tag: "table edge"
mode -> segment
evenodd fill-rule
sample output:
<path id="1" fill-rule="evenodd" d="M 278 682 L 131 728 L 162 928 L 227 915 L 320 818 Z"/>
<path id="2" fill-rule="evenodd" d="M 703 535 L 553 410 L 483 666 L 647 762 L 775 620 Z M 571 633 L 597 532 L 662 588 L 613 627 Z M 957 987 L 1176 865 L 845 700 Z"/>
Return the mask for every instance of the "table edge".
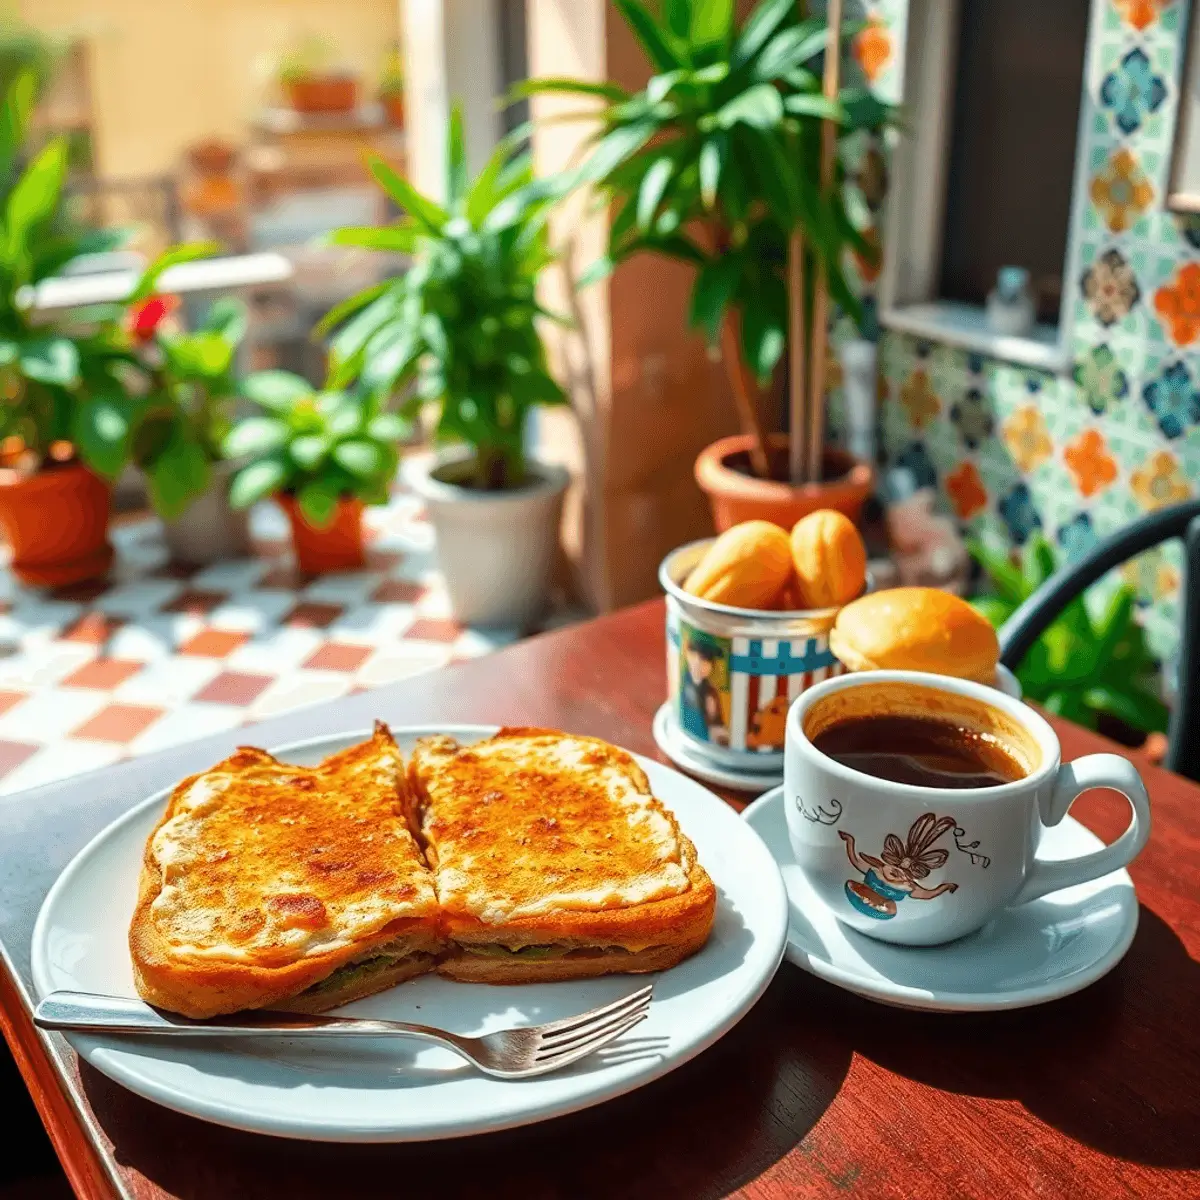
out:
<path id="1" fill-rule="evenodd" d="M 70 1085 L 68 1055 L 75 1055 L 64 1038 L 39 1031 L 32 1021 L 33 1004 L 2 944 L 0 944 L 0 1028 L 74 1194 L 82 1200 L 127 1200 L 131 1195 L 99 1149 L 100 1131 L 92 1115 L 80 1105 Z"/>

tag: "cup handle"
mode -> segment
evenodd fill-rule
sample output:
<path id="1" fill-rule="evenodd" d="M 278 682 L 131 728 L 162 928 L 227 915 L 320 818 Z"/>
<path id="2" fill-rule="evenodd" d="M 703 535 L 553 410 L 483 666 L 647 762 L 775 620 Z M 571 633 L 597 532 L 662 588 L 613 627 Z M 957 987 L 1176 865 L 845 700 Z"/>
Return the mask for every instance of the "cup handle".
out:
<path id="1" fill-rule="evenodd" d="M 1052 892 L 1095 879 L 1125 866 L 1132 861 L 1145 845 L 1150 831 L 1150 804 L 1145 785 L 1131 762 L 1115 754 L 1093 754 L 1062 765 L 1053 785 L 1041 807 L 1040 817 L 1045 827 L 1059 824 L 1079 795 L 1094 788 L 1110 788 L 1123 794 L 1131 806 L 1132 816 L 1129 826 L 1117 840 L 1102 849 L 1069 859 L 1057 861 L 1035 859 L 1011 905 L 1019 905 Z"/>

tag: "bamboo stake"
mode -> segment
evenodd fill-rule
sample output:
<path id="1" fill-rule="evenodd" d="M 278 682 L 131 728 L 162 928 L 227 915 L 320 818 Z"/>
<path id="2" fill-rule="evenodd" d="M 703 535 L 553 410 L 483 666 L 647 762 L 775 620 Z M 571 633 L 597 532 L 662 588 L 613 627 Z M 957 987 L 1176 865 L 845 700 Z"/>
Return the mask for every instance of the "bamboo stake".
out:
<path id="1" fill-rule="evenodd" d="M 804 304 L 804 241 L 802 233 L 798 227 L 790 234 L 788 251 L 789 351 L 789 477 L 793 484 L 803 483 L 806 477 L 807 459 L 806 338 Z M 807 15 L 807 0 L 797 0 L 798 16 L 802 21 Z"/>
<path id="2" fill-rule="evenodd" d="M 763 430 L 756 406 L 747 388 L 742 368 L 737 336 L 730 316 L 726 316 L 721 332 L 721 352 L 727 375 L 733 391 L 743 429 L 750 435 L 751 440 L 749 453 L 752 467 L 756 475 L 765 479 L 770 477 L 770 467 Z"/>
<path id="3" fill-rule="evenodd" d="M 802 235 L 798 230 L 793 232 L 789 240 L 788 262 L 789 336 L 789 471 L 791 483 L 798 484 L 805 482 L 807 466 L 807 432 L 808 416 L 805 390 L 806 384 L 804 293 L 804 244 Z"/>
<path id="4" fill-rule="evenodd" d="M 828 310 L 828 281 L 825 266 L 818 261 L 814 292 L 807 443 L 809 481 L 820 482 L 822 477 L 824 433 L 824 395 L 826 380 L 826 370 Z M 829 0 L 827 15 L 827 38 L 824 67 L 823 93 L 827 99 L 836 99 L 840 85 L 840 65 L 842 10 L 842 0 Z M 833 181 L 836 146 L 836 129 L 833 122 L 827 119 L 822 122 L 820 180 L 822 195 L 827 194 Z"/>

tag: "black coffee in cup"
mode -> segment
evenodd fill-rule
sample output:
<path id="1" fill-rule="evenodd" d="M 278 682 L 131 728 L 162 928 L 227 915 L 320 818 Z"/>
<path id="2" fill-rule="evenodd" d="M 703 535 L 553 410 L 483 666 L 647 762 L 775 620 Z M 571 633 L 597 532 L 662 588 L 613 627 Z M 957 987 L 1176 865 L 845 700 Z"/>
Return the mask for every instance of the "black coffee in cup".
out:
<path id="1" fill-rule="evenodd" d="M 844 765 L 872 777 L 915 786 L 951 789 L 988 788 L 1023 779 L 1028 773 L 1013 751 L 998 736 L 934 717 L 882 714 L 854 716 L 825 727 L 812 740 L 816 749 Z"/>

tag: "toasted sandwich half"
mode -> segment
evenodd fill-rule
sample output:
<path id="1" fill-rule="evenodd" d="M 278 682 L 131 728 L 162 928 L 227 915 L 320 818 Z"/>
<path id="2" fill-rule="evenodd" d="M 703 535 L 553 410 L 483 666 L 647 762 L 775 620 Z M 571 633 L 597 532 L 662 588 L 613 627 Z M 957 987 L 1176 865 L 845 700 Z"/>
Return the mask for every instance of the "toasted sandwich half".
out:
<path id="1" fill-rule="evenodd" d="M 539 729 L 512 728 L 466 748 L 447 736 L 420 740 L 410 759 L 408 799 L 413 808 L 411 817 L 433 869 L 450 953 L 438 971 L 459 980 L 508 983 L 572 979 L 614 973 L 654 971 L 671 967 L 700 948 L 708 937 L 715 910 L 715 888 L 674 818 L 651 793 L 646 776 L 629 754 L 598 739 Z"/>
<path id="2" fill-rule="evenodd" d="M 432 969 L 442 948 L 434 883 L 406 821 L 403 760 L 387 727 L 377 722 L 373 737 L 310 768 L 284 764 L 263 751 L 245 747 L 212 769 L 181 782 L 146 847 L 129 941 L 138 991 L 149 1003 L 196 1019 L 256 1007 L 315 1013 L 357 999 Z"/>

